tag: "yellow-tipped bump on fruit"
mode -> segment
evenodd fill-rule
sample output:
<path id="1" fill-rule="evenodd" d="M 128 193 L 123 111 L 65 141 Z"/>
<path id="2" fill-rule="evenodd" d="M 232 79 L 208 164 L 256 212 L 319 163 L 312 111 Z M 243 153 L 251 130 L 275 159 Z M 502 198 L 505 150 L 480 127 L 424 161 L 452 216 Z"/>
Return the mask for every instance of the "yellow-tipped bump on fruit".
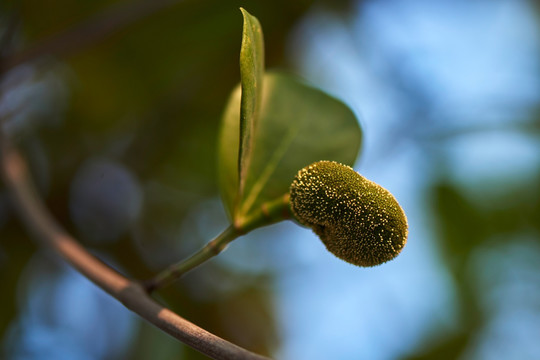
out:
<path id="1" fill-rule="evenodd" d="M 299 171 L 290 187 L 290 198 L 291 210 L 299 222 L 313 229 L 331 253 L 350 263 L 361 266 L 375 266 L 395 258 L 405 245 L 408 234 L 407 219 L 402 209 L 392 194 L 377 184 L 364 178 L 350 167 L 331 161 L 319 161 L 304 168 Z"/>

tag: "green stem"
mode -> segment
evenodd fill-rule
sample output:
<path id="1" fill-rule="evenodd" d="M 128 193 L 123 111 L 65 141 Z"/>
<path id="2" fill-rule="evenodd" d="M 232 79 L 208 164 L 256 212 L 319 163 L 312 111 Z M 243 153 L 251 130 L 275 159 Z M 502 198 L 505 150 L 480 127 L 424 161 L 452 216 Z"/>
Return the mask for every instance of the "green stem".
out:
<path id="1" fill-rule="evenodd" d="M 235 222 L 235 227 L 243 234 L 260 227 L 266 226 L 291 218 L 292 215 L 289 204 L 290 198 L 290 194 L 286 194 L 272 201 L 270 201 L 262 204 L 258 211 L 254 211 L 250 216 L 240 216 Z"/>
<path id="2" fill-rule="evenodd" d="M 275 223 L 290 218 L 289 196 L 288 194 L 273 201 L 263 204 L 259 210 L 249 217 L 241 217 L 210 242 L 201 249 L 186 259 L 170 266 L 145 283 L 144 286 L 148 293 L 168 285 L 174 282 L 187 272 L 212 258 L 222 252 L 231 241 L 257 228 Z"/>
<path id="3" fill-rule="evenodd" d="M 229 243 L 241 235 L 233 226 L 229 226 L 229 227 L 198 251 L 186 259 L 178 263 L 172 265 L 147 282 L 145 288 L 149 293 L 156 289 L 161 288 L 170 284 L 181 277 L 182 275 L 217 255 L 226 248 Z"/>

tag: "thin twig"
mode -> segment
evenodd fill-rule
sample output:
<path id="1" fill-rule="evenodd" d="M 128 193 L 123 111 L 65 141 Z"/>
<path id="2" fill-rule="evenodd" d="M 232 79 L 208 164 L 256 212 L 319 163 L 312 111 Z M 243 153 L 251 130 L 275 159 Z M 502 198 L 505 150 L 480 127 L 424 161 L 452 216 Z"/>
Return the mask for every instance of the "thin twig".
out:
<path id="1" fill-rule="evenodd" d="M 241 235 L 233 226 L 229 226 L 229 227 L 197 252 L 185 260 L 172 265 L 144 284 L 145 290 L 150 293 L 157 289 L 164 287 L 179 279 L 182 275 L 221 253 L 226 248 L 229 243 Z"/>
<path id="2" fill-rule="evenodd" d="M 172 311 L 159 304 L 148 295 L 140 284 L 123 276 L 93 256 L 85 249 L 57 223 L 38 196 L 30 180 L 26 163 L 21 155 L 0 130 L 0 167 L 7 188 L 18 211 L 21 218 L 32 233 L 39 238 L 44 246 L 53 250 L 81 273 L 132 311 L 170 335 L 213 359 L 229 360 L 234 359 L 258 360 L 269 359 L 253 353 L 216 336 L 184 319 Z"/>
<path id="3" fill-rule="evenodd" d="M 166 286 L 177 280 L 186 273 L 191 270 L 221 253 L 231 241 L 257 228 L 270 225 L 291 218 L 292 214 L 290 208 L 290 197 L 288 193 L 272 201 L 265 203 L 249 217 L 238 217 L 236 221 L 215 238 L 198 251 L 186 259 L 170 266 L 158 274 L 153 278 L 144 283 L 145 290 L 149 293 Z"/>
<path id="4" fill-rule="evenodd" d="M 12 55 L 8 55 L 3 59 L 0 60 L 2 71 L 5 72 L 18 65 L 35 59 L 45 55 L 52 55 L 62 57 L 70 55 L 84 49 L 115 32 L 181 1 L 181 0 L 141 0 L 114 6 L 95 16 L 79 25 L 34 44 L 18 53 Z"/>

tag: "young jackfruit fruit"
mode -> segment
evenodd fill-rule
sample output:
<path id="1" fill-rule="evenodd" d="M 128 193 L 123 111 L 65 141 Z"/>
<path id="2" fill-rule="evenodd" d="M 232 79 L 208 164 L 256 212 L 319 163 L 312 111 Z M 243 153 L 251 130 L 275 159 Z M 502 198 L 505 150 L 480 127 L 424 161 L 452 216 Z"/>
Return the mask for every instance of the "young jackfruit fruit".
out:
<path id="1" fill-rule="evenodd" d="M 361 266 L 375 266 L 395 258 L 405 245 L 408 234 L 407 219 L 401 207 L 391 193 L 377 184 L 364 178 L 350 167 L 332 161 L 319 161 L 304 168 L 299 171 L 290 187 L 290 203 L 292 212 L 299 222 L 311 228 L 321 239 L 328 250 L 338 257 L 350 263 Z"/>

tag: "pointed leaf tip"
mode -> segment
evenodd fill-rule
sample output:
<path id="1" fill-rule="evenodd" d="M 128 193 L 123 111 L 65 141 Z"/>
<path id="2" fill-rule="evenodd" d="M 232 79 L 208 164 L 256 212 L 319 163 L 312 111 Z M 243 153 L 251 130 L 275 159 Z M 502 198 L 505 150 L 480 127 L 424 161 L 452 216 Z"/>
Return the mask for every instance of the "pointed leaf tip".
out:
<path id="1" fill-rule="evenodd" d="M 241 197 L 244 192 L 246 175 L 250 166 L 253 143 L 253 134 L 256 128 L 261 104 L 264 68 L 264 43 L 261 25 L 257 19 L 241 7 L 244 20 L 241 50 L 240 57 L 241 91 L 242 89 L 240 112 L 240 143 L 238 157 L 238 197 Z"/>

